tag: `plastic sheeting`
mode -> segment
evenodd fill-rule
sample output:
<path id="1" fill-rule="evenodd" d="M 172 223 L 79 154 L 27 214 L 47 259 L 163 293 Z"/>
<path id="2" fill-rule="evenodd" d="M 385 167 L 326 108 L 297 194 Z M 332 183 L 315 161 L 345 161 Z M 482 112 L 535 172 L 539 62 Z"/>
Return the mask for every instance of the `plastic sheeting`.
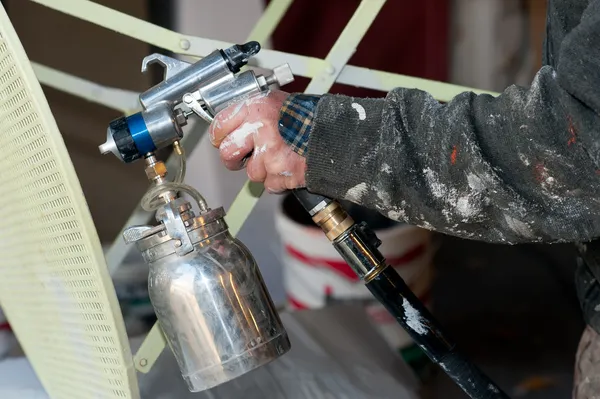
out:
<path id="1" fill-rule="evenodd" d="M 259 399 L 284 399 L 379 398 L 410 399 L 417 398 L 417 381 L 407 365 L 389 349 L 384 341 L 370 325 L 361 307 L 343 305 L 323 309 L 281 314 L 292 343 L 292 349 L 284 356 L 268 365 L 211 390 L 198 394 L 193 394 L 188 391 L 182 379 L 171 351 L 164 351 L 151 371 L 145 375 L 138 375 L 142 398 L 155 399 L 213 399 L 230 398 Z M 142 343 L 140 338 L 131 343 L 134 347 Z"/>

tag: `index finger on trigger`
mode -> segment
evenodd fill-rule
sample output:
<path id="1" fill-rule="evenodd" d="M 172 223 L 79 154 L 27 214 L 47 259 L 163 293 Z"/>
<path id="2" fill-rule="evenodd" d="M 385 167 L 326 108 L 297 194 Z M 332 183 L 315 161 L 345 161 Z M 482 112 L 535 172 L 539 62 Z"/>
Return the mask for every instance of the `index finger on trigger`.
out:
<path id="1" fill-rule="evenodd" d="M 211 144 L 218 149 L 225 136 L 226 137 L 243 123 L 248 114 L 248 108 L 244 100 L 239 102 L 239 103 L 231 105 L 220 112 L 216 115 L 209 129 L 209 136 Z"/>

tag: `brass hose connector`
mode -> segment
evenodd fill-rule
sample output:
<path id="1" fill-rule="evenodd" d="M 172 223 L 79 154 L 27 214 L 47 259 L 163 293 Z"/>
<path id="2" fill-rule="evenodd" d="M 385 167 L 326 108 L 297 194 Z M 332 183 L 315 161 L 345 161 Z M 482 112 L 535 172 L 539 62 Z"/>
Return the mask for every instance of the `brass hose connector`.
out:
<path id="1" fill-rule="evenodd" d="M 333 241 L 346 231 L 349 228 L 354 224 L 354 220 L 348 215 L 338 202 L 334 201 L 316 213 L 312 218 L 315 223 L 322 229 L 329 240 Z"/>
<path id="2" fill-rule="evenodd" d="M 163 161 L 156 160 L 156 156 L 152 155 L 145 158 L 146 165 L 145 172 L 148 179 L 152 184 L 154 182 L 159 183 L 163 181 L 167 175 L 167 170 L 166 166 Z"/>

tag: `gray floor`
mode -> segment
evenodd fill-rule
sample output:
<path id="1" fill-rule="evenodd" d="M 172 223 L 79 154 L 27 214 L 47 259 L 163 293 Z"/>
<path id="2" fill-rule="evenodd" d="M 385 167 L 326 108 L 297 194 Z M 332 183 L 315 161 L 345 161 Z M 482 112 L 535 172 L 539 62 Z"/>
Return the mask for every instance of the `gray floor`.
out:
<path id="1" fill-rule="evenodd" d="M 434 287 L 435 313 L 464 352 L 473 360 L 512 397 L 554 399 L 552 398 L 570 399 L 575 351 L 583 325 L 573 286 L 574 252 L 571 246 L 499 246 L 445 238 L 437 258 L 437 275 Z M 443 374 L 439 373 L 427 385 L 424 398 L 450 399 L 467 397 Z M 535 376 L 552 379 L 552 387 L 520 395 L 514 390 L 522 381 Z"/>

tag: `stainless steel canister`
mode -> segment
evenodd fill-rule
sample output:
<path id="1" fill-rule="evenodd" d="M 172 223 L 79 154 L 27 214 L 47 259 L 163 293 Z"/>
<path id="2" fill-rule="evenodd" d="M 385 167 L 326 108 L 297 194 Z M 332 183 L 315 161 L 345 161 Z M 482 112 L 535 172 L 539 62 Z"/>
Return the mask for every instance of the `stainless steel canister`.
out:
<path id="1" fill-rule="evenodd" d="M 186 227 L 187 234 L 193 245 L 193 251 L 181 256 L 176 254 L 176 248 L 181 245 L 181 241 L 171 238 L 164 230 L 136 241 L 137 246 L 150 268 L 148 281 L 149 295 L 160 325 L 179 365 L 182 375 L 192 392 L 202 391 L 231 380 L 278 358 L 290 349 L 290 343 L 286 332 L 267 290 L 258 266 L 248 249 L 238 240 L 231 236 L 224 220 L 225 213 L 223 208 L 212 209 L 197 217 L 182 208 L 181 215 Z"/>

